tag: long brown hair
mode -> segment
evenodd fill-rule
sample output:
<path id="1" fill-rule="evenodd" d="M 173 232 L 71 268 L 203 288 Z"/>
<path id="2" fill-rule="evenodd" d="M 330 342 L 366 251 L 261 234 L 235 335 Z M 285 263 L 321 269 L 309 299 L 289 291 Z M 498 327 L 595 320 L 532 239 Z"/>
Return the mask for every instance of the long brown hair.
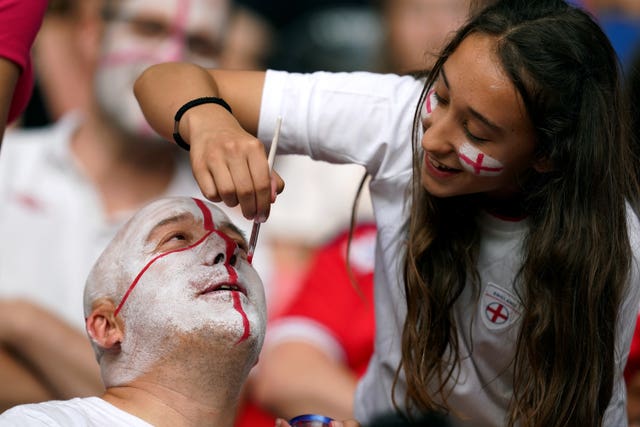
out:
<path id="1" fill-rule="evenodd" d="M 537 156 L 548 160 L 552 171 L 544 173 L 531 172 L 522 184 L 522 206 L 531 224 L 523 246 L 523 261 L 515 281 L 524 308 L 513 363 L 513 396 L 506 423 L 526 427 L 571 426 L 599 426 L 612 395 L 615 367 L 615 337 L 617 315 L 628 277 L 632 256 L 627 232 L 626 203 L 636 204 L 638 188 L 629 148 L 617 58 L 607 38 L 590 16 L 560 0 L 508 0 L 495 3 L 475 16 L 457 33 L 427 77 L 421 103 L 450 55 L 468 35 L 482 33 L 495 37 L 497 57 L 521 96 L 537 134 Z M 414 121 L 414 172 L 412 186 L 412 210 L 408 226 L 409 238 L 405 263 L 405 286 L 408 311 L 402 336 L 402 361 L 396 379 L 402 370 L 407 380 L 407 405 L 410 411 L 448 410 L 447 399 L 460 353 L 457 344 L 458 327 L 451 310 L 467 283 L 477 291 L 480 285 L 476 266 L 480 236 L 475 220 L 481 194 L 440 199 L 430 196 L 419 182 L 422 153 L 419 143 L 419 112 Z"/>

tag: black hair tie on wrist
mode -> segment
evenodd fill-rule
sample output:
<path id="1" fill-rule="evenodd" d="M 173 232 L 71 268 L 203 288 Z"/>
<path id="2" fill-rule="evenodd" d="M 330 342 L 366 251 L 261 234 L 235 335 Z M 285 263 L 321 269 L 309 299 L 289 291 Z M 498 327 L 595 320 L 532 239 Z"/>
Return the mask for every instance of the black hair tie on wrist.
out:
<path id="1" fill-rule="evenodd" d="M 186 111 L 193 107 L 204 104 L 209 103 L 217 104 L 223 107 L 232 114 L 232 110 L 228 103 L 221 98 L 215 97 L 201 97 L 189 101 L 179 108 L 175 115 L 173 138 L 177 145 L 187 151 L 190 151 L 190 145 L 183 139 L 179 133 L 179 122 Z"/>

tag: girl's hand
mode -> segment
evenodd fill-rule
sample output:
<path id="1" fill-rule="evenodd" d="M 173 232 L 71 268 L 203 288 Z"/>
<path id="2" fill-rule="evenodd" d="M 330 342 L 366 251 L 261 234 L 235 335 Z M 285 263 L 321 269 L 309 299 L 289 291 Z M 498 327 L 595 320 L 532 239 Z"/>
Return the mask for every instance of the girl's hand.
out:
<path id="1" fill-rule="evenodd" d="M 190 156 L 193 174 L 204 196 L 214 202 L 222 202 L 232 207 L 240 204 L 243 215 L 248 219 L 255 219 L 262 222 L 268 218 L 271 203 L 275 201 L 275 195 L 283 190 L 284 183 L 281 177 L 273 171 L 270 175 L 265 148 L 259 140 L 244 130 L 233 116 L 217 104 L 203 104 L 188 111 L 180 122 L 180 131 L 187 135 L 191 147 Z"/>
<path id="2" fill-rule="evenodd" d="M 331 422 L 331 427 L 360 427 L 360 425 L 356 420 L 352 420 L 338 421 L 335 420 Z"/>

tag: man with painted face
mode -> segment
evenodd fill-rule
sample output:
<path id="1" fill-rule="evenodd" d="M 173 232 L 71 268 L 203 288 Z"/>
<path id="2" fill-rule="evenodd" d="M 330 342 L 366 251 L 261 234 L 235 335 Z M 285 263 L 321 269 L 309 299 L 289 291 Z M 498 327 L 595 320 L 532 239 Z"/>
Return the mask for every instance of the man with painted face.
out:
<path id="1" fill-rule="evenodd" d="M 0 415 L 0 425 L 41 426 L 99 425 L 124 426 L 232 426 L 242 386 L 256 361 L 263 342 L 266 322 L 266 304 L 261 280 L 246 256 L 247 243 L 241 232 L 219 208 L 209 202 L 185 197 L 162 198 L 144 207 L 121 229 L 99 258 L 88 277 L 84 294 L 84 308 L 87 332 L 99 363 L 106 391 L 102 398 L 92 397 L 17 406 Z"/>
<path id="2" fill-rule="evenodd" d="M 101 28 L 88 25 L 80 36 L 88 55 L 96 55 L 94 100 L 90 109 L 65 116 L 52 127 L 6 132 L 0 160 L 0 326 L 0 411 L 16 404 L 99 394 L 103 391 L 91 349 L 83 335 L 81 291 L 89 269 L 120 226 L 141 206 L 158 197 L 175 195 L 200 196 L 201 192 L 193 178 L 186 154 L 161 138 L 147 125 L 132 93 L 133 82 L 143 69 L 154 63 L 179 60 L 198 63 L 204 66 L 217 66 L 229 12 L 229 0 L 106 0 Z"/>

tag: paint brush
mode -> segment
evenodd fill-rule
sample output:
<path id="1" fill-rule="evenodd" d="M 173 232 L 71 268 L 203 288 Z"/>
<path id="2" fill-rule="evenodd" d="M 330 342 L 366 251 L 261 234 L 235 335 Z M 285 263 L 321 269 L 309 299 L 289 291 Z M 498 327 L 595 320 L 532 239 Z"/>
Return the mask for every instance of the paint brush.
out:
<path id="1" fill-rule="evenodd" d="M 268 156 L 268 160 L 269 172 L 271 172 L 273 167 L 274 160 L 278 143 L 282 118 L 278 117 L 276 124 L 274 136 L 272 140 Z M 247 260 L 251 264 L 256 246 L 261 223 L 254 220 L 254 221 L 249 242 L 249 246 L 247 256 Z"/>

